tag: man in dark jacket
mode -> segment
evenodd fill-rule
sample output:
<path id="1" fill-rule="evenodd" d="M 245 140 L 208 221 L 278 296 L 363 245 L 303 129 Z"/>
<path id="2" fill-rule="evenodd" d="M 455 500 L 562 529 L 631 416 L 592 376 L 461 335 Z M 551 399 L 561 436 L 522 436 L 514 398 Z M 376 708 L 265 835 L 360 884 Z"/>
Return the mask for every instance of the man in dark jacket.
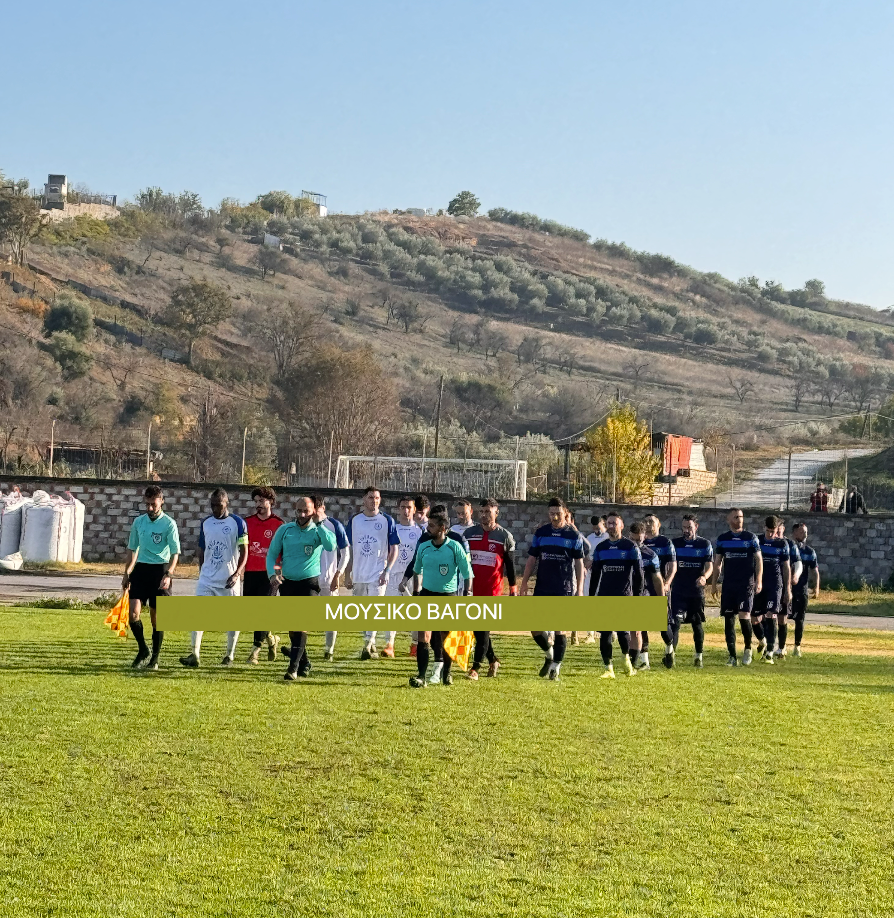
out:
<path id="1" fill-rule="evenodd" d="M 855 514 L 860 512 L 865 515 L 867 511 L 863 497 L 857 489 L 856 485 L 850 485 L 846 494 L 843 498 L 839 506 L 839 512 L 843 512 L 849 514 Z"/>

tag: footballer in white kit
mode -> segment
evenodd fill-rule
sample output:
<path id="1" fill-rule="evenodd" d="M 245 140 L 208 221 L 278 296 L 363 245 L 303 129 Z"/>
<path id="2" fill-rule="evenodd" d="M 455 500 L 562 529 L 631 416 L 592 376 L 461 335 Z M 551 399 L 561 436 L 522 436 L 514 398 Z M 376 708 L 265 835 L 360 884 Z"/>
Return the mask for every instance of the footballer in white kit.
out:
<path id="1" fill-rule="evenodd" d="M 399 502 L 396 529 L 400 542 L 398 548 L 398 556 L 397 561 L 389 577 L 386 592 L 386 596 L 395 596 L 404 595 L 399 588 L 404 577 L 404 573 L 414 556 L 419 539 L 423 531 L 422 527 L 414 523 L 415 507 L 415 499 L 409 496 L 402 496 Z"/>
<path id="2" fill-rule="evenodd" d="M 212 514 L 201 522 L 198 549 L 200 572 L 195 596 L 206 596 L 231 597 L 241 595 L 241 580 L 248 558 L 248 545 L 247 528 L 244 519 L 228 511 L 228 494 L 222 489 L 216 489 L 211 496 Z M 202 631 L 195 631 L 191 633 L 192 652 L 179 660 L 184 666 L 195 667 L 199 665 Z M 227 646 L 222 665 L 232 665 L 239 631 L 229 631 L 227 635 Z"/>
<path id="3" fill-rule="evenodd" d="M 398 556 L 400 542 L 394 518 L 380 511 L 381 495 L 377 488 L 371 487 L 366 489 L 363 500 L 363 511 L 352 517 L 345 529 L 351 552 L 350 564 L 354 596 L 384 596 Z M 361 653 L 361 659 L 366 660 L 378 657 L 375 631 L 366 631 L 364 635 L 364 647 Z M 396 632 L 386 632 L 387 645 L 391 652 L 385 654 L 393 657 L 393 643 Z"/>

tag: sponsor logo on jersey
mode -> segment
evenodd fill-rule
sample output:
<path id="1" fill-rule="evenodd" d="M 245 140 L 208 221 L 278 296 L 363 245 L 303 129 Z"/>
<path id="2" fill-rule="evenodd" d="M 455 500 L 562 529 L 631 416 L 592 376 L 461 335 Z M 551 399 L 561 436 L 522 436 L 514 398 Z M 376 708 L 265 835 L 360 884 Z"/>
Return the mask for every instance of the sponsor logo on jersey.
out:
<path id="1" fill-rule="evenodd" d="M 224 543 L 216 541 L 209 544 L 209 552 L 212 564 L 218 566 L 222 564 L 224 559 Z"/>
<path id="2" fill-rule="evenodd" d="M 267 539 L 271 539 L 273 535 L 273 531 L 269 529 L 268 529 L 264 531 L 264 538 Z"/>
<path id="3" fill-rule="evenodd" d="M 376 553 L 378 544 L 378 540 L 372 536 L 367 535 L 361 537 L 359 540 L 358 545 L 361 554 L 368 557 Z"/>

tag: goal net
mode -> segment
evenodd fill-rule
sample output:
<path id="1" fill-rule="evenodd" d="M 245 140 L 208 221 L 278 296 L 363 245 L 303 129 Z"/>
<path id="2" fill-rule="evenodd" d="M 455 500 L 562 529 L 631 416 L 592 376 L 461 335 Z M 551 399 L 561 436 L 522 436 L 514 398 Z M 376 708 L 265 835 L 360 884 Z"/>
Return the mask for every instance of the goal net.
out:
<path id="1" fill-rule="evenodd" d="M 506 499 L 526 500 L 527 462 L 523 460 L 471 459 L 438 459 L 415 457 L 342 456 L 338 456 L 334 484 L 336 488 L 360 488 L 373 485 L 383 490 L 414 492 L 448 493 L 459 496 L 490 497 Z"/>

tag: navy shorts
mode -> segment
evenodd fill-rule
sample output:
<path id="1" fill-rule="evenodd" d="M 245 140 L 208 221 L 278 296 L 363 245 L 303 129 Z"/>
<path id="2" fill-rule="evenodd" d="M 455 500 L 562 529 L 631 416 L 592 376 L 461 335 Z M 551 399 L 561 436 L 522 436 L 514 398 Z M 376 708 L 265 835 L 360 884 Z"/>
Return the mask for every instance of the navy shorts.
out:
<path id="1" fill-rule="evenodd" d="M 764 589 L 755 598 L 753 612 L 757 615 L 772 615 L 779 614 L 782 610 L 782 588 L 780 584 L 778 588 L 770 590 Z"/>
<path id="2" fill-rule="evenodd" d="M 669 604 L 668 621 L 669 625 L 673 623 L 682 624 L 691 624 L 695 621 L 705 622 L 705 600 L 704 593 L 678 596 L 672 590 Z"/>
<path id="3" fill-rule="evenodd" d="M 720 615 L 725 616 L 732 616 L 742 614 L 751 614 L 755 600 L 753 586 L 743 587 L 727 587 L 724 582 L 721 593 Z"/>

